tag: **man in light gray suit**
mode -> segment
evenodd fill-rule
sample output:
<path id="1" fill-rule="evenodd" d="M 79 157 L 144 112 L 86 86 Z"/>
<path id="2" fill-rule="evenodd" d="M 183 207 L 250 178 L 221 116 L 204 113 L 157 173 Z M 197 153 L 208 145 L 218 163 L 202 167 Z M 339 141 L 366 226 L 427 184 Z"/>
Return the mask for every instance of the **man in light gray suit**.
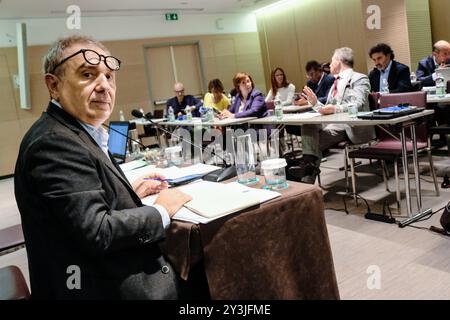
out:
<path id="1" fill-rule="evenodd" d="M 329 92 L 326 103 L 322 104 L 311 89 L 307 87 L 304 88 L 303 92 L 316 111 L 324 115 L 336 113 L 347 112 L 347 104 L 352 101 L 356 104 L 358 111 L 369 111 L 369 104 L 368 97 L 370 90 L 370 82 L 368 77 L 364 74 L 358 73 L 353 70 L 354 60 L 353 50 L 349 48 L 344 47 L 335 50 L 330 67 L 332 76 L 335 76 L 335 81 Z M 306 125 L 302 126 L 302 135 L 303 157 L 298 165 L 290 168 L 288 174 L 292 179 L 310 183 L 314 183 L 318 173 L 323 151 L 347 139 L 356 144 L 366 142 L 375 137 L 375 135 L 373 127 L 351 127 L 346 124 L 329 124 L 324 126 L 318 125 Z"/>

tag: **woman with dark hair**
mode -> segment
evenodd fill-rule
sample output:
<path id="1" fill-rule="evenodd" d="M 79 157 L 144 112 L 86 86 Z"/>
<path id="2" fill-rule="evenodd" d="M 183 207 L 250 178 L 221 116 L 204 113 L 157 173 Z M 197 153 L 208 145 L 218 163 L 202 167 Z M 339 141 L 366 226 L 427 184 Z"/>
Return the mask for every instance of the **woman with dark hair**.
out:
<path id="1" fill-rule="evenodd" d="M 265 101 L 267 102 L 279 99 L 282 105 L 292 105 L 295 92 L 295 86 L 287 81 L 285 73 L 283 69 L 277 66 L 271 73 L 271 84 L 272 86 L 267 95 Z"/>
<path id="2" fill-rule="evenodd" d="M 234 101 L 229 110 L 223 110 L 221 113 L 221 118 L 225 118 L 262 117 L 266 115 L 266 108 L 264 96 L 259 90 L 255 89 L 253 81 L 250 75 L 244 72 L 238 72 L 233 79 L 233 83 L 237 91 L 236 99 Z"/>
<path id="3" fill-rule="evenodd" d="M 229 99 L 223 94 L 224 90 L 224 87 L 222 83 L 219 79 L 214 79 L 209 82 L 208 87 L 208 93 L 206 93 L 204 97 L 204 101 L 203 105 L 205 106 L 212 107 L 220 112 L 228 108 L 230 104 Z"/>

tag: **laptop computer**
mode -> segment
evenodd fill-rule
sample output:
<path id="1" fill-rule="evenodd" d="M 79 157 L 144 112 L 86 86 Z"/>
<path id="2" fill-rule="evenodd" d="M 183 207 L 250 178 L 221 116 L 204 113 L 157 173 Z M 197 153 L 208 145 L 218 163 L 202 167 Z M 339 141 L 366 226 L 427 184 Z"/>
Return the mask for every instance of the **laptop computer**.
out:
<path id="1" fill-rule="evenodd" d="M 371 120 L 380 119 L 391 119 L 423 111 L 426 108 L 420 107 L 413 107 L 405 105 L 399 105 L 383 108 L 377 109 L 372 112 L 358 113 L 357 117 L 360 119 L 373 119 Z"/>
<path id="2" fill-rule="evenodd" d="M 128 143 L 128 139 L 129 123 L 128 121 L 111 121 L 109 124 L 109 131 L 108 148 L 110 152 L 116 161 L 120 164 L 125 162 Z"/>

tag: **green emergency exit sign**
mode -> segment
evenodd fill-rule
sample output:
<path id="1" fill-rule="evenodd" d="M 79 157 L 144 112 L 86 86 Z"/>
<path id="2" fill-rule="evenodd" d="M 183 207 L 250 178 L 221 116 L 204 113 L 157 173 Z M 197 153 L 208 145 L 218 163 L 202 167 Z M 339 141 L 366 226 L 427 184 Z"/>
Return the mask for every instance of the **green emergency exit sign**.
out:
<path id="1" fill-rule="evenodd" d="M 166 13 L 165 16 L 166 21 L 174 21 L 178 20 L 178 14 L 176 13 Z"/>

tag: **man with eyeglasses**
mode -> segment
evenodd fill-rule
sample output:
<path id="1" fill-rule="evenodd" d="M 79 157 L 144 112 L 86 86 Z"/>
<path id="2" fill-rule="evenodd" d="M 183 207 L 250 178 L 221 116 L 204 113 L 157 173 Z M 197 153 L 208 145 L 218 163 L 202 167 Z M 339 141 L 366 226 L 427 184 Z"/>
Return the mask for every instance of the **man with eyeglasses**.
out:
<path id="1" fill-rule="evenodd" d="M 49 50 L 44 60 L 45 81 L 51 100 L 47 109 L 26 134 L 21 144 L 15 172 L 15 196 L 20 211 L 27 249 L 32 297 L 39 299 L 177 299 L 184 284 L 178 277 L 159 249 L 159 243 L 165 236 L 165 230 L 170 224 L 170 218 L 186 202 L 190 200 L 189 196 L 175 190 L 169 190 L 163 176 L 155 174 L 148 175 L 137 180 L 131 186 L 109 152 L 107 147 L 108 135 L 102 124 L 107 121 L 114 107 L 116 87 L 116 77 L 121 65 L 120 60 L 112 56 L 102 44 L 87 37 L 70 36 L 55 43 Z M 160 192 L 153 206 L 144 206 L 140 199 L 150 194 Z"/>
<path id="2" fill-rule="evenodd" d="M 193 117 L 200 117 L 200 108 L 202 105 L 202 100 L 198 99 L 191 95 L 185 95 L 185 91 L 183 83 L 179 82 L 175 82 L 174 87 L 175 97 L 171 98 L 172 99 L 167 100 L 166 104 L 167 108 L 167 113 L 170 106 L 172 107 L 176 116 L 185 115 L 185 111 L 187 106 L 195 107 L 191 110 Z"/>
<path id="3" fill-rule="evenodd" d="M 333 84 L 335 80 L 334 77 L 326 73 L 322 70 L 322 66 L 315 60 L 311 60 L 306 63 L 305 69 L 307 76 L 308 80 L 306 85 L 314 92 L 318 99 L 321 103 L 325 103 L 327 99 L 328 93 Z M 299 98 L 301 99 L 295 101 L 294 104 L 301 105 L 307 105 L 308 103 L 305 94 Z"/>

